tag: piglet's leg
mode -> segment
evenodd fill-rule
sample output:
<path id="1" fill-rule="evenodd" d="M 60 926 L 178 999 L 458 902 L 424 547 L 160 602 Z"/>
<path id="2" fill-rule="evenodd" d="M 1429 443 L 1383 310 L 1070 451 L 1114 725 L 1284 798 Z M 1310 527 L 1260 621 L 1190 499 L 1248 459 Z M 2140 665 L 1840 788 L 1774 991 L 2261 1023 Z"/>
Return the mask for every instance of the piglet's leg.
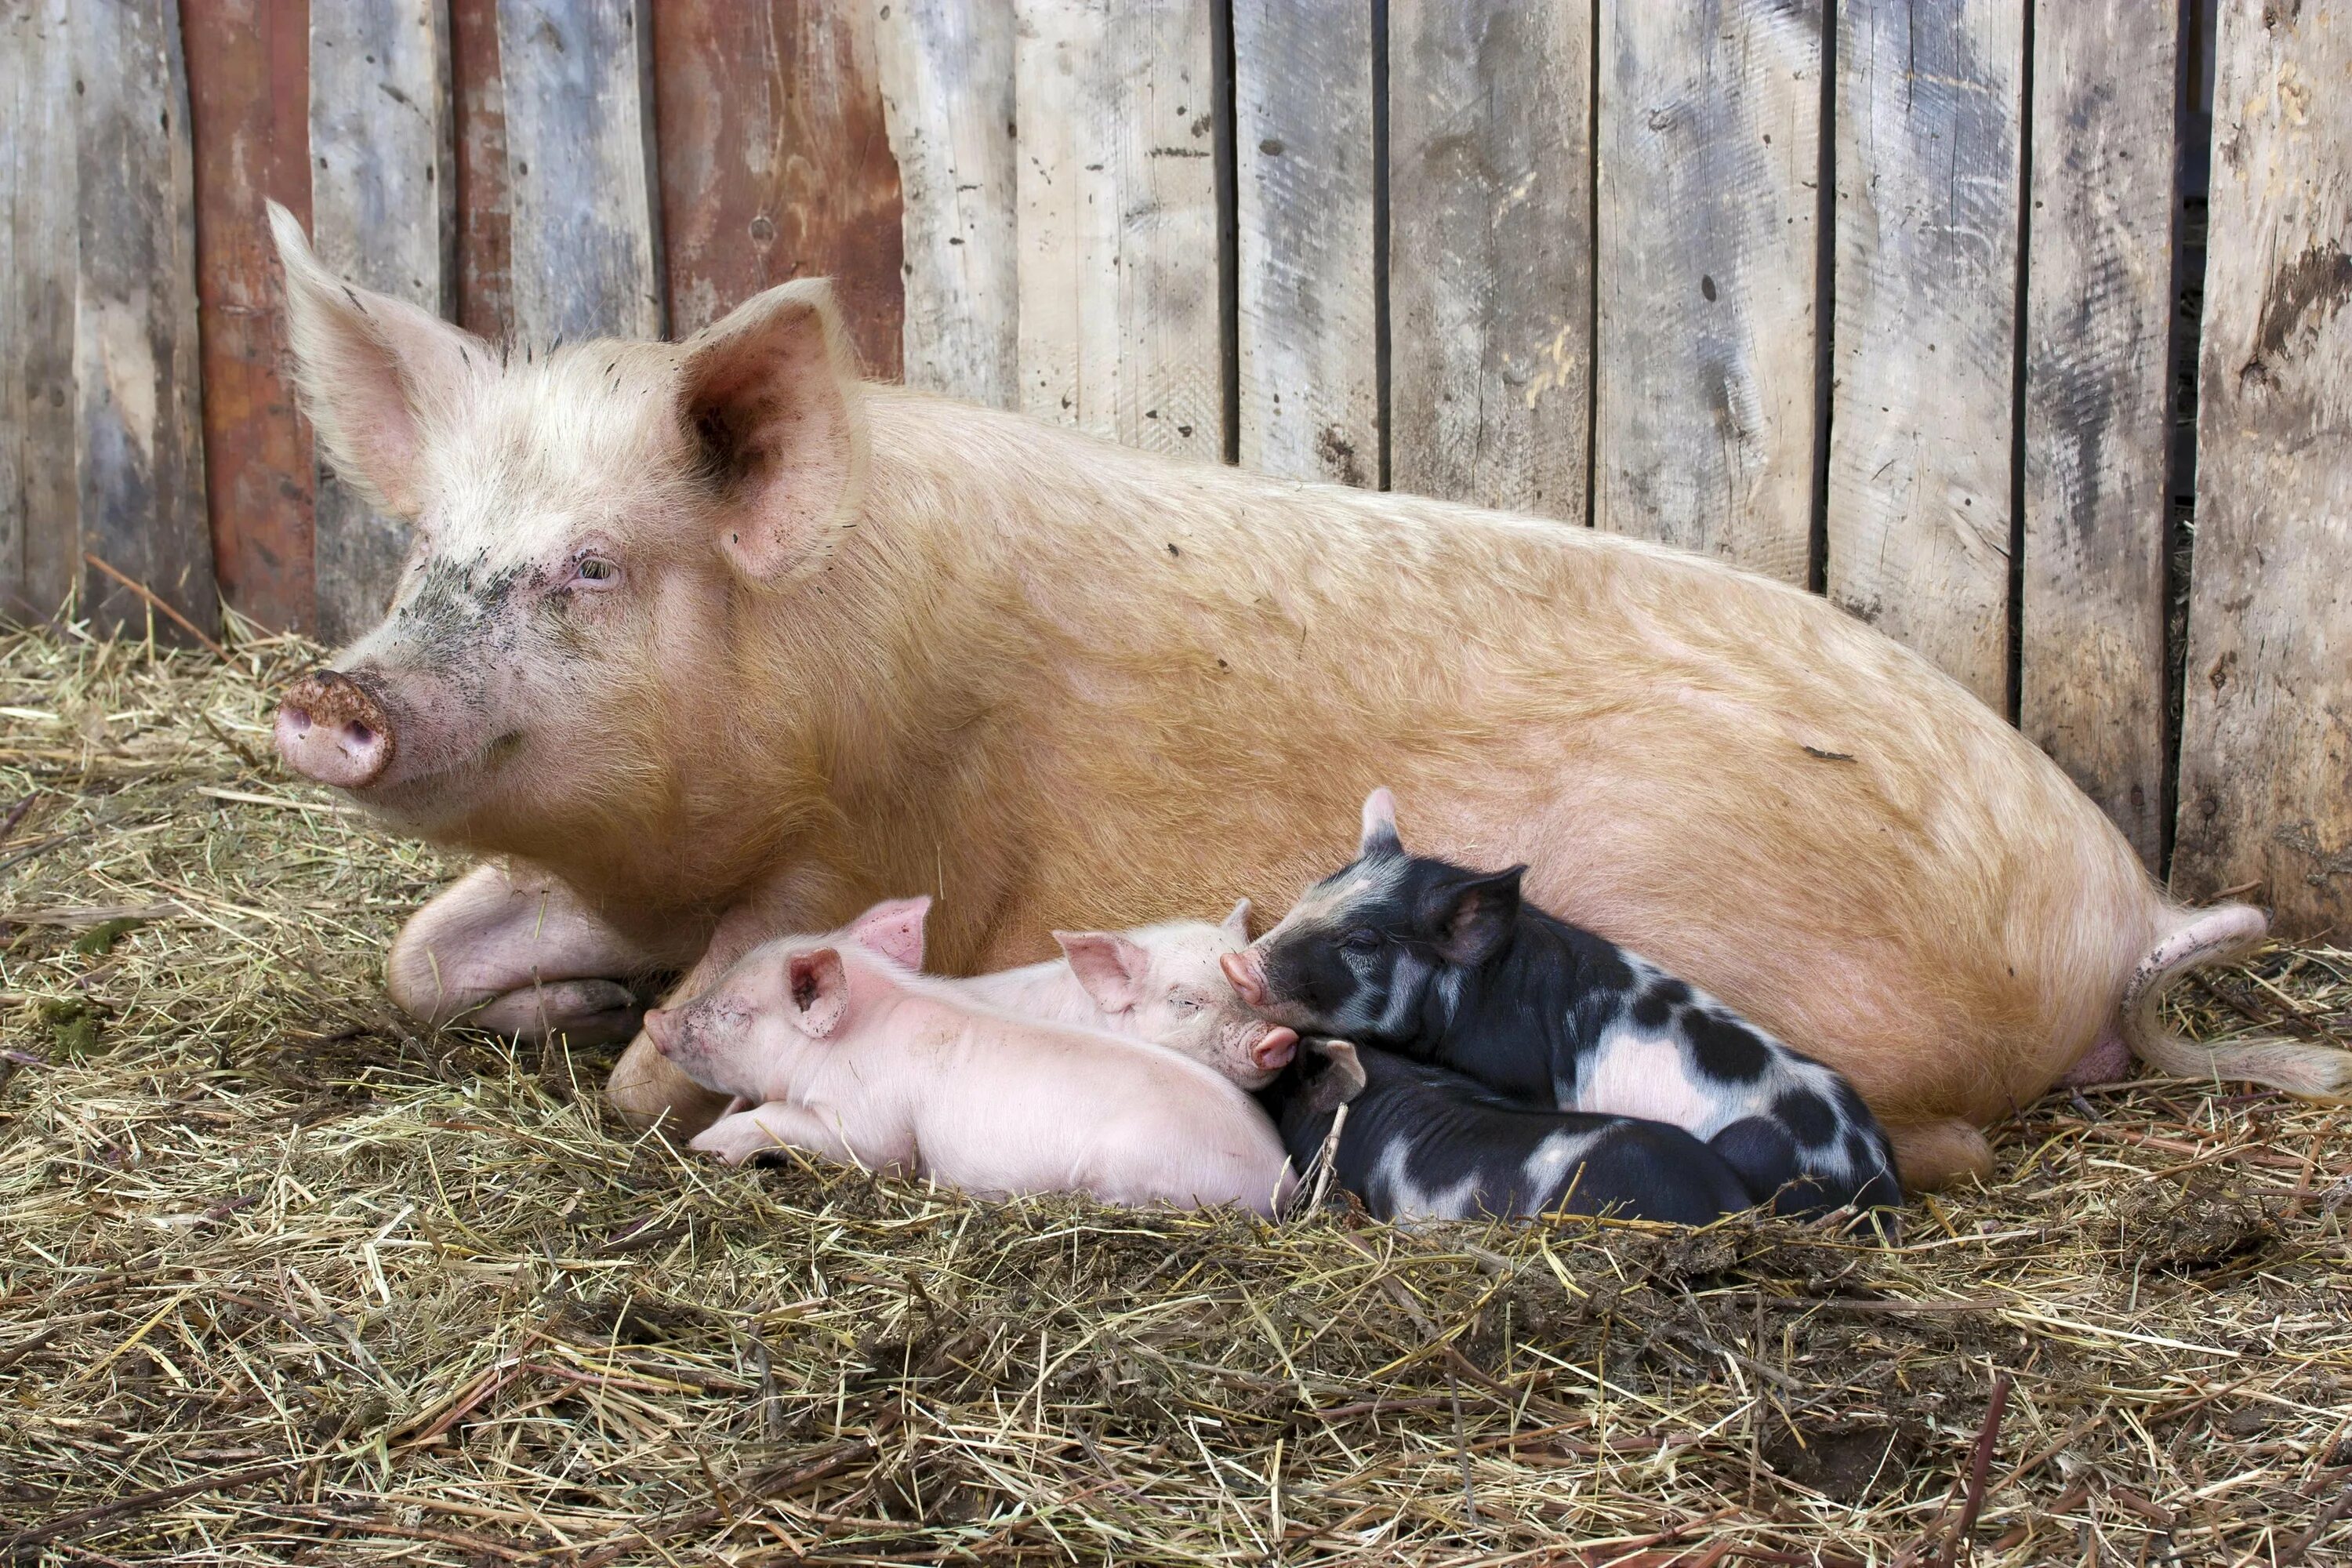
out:
<path id="1" fill-rule="evenodd" d="M 575 1046 L 604 1045 L 628 1038 L 637 1028 L 643 1007 L 625 981 L 655 967 L 649 957 L 593 915 L 563 884 L 540 872 L 492 864 L 478 867 L 437 895 L 412 917 L 394 943 L 387 963 L 386 987 L 399 1007 L 430 1026 L 459 1023 L 519 1038 L 539 1040 L 562 1033 Z"/>
<path id="2" fill-rule="evenodd" d="M 690 1142 L 691 1149 L 716 1155 L 728 1164 L 737 1164 L 759 1152 L 782 1146 L 798 1147 L 842 1163 L 861 1163 L 856 1154 L 831 1126 L 808 1110 L 783 1101 L 772 1101 L 722 1117 Z"/>

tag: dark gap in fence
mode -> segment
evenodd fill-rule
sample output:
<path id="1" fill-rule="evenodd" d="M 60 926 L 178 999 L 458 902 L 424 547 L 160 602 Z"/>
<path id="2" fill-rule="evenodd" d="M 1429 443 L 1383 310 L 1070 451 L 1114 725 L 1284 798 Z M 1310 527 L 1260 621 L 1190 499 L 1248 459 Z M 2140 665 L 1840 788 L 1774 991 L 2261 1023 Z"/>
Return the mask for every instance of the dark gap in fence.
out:
<path id="1" fill-rule="evenodd" d="M 2159 879 L 2168 882 L 2177 826 L 2198 464 L 2198 384 L 2205 270 L 2216 12 L 2215 0 L 2180 0 L 2176 98 L 2176 190 L 2171 242 L 2173 313 L 2168 357 L 2171 417 L 2165 489 L 2165 692 L 2160 819 Z"/>
<path id="2" fill-rule="evenodd" d="M 1239 283 L 1235 78 L 1235 62 L 1232 0 L 1215 0 L 1211 6 L 1214 180 L 1217 212 L 1217 269 L 1223 461 L 1237 466 L 1240 459 L 1240 376 L 1238 342 Z"/>
<path id="3" fill-rule="evenodd" d="M 1820 106 L 1817 136 L 1816 283 L 1814 301 L 1814 414 L 1807 587 L 1815 594 L 1825 594 L 1828 560 L 1829 474 L 1835 367 L 1833 359 L 1836 238 L 1835 159 L 1836 7 L 1834 0 L 1821 0 Z"/>
<path id="4" fill-rule="evenodd" d="M 675 329 L 666 248 L 657 132 L 652 0 L 639 0 L 625 15 L 635 50 L 637 71 L 638 128 L 646 191 L 646 216 L 657 336 L 667 338 Z"/>
<path id="5" fill-rule="evenodd" d="M 1602 0 L 1591 0 L 1587 36 L 1588 39 L 1586 227 L 1588 259 L 1583 320 L 1585 326 L 1585 424 L 1583 460 L 1583 525 L 1591 529 L 1597 521 L 1599 382 L 1598 377 L 1598 309 L 1601 274 L 1599 166 Z"/>
<path id="6" fill-rule="evenodd" d="M 1371 0 L 1373 259 L 1374 269 L 1376 420 L 1379 436 L 1377 487 L 1384 492 L 1391 488 L 1391 346 L 1390 289 L 1390 195 L 1389 15 L 1387 0 Z"/>
<path id="7" fill-rule="evenodd" d="M 2018 225 L 2012 310 L 2012 347 L 2007 596 L 2006 718 L 2014 726 L 2021 717 L 2026 530 L 2026 387 L 2028 366 L 2030 262 L 2033 180 L 2035 4 L 2030 0 L 2022 7 L 2022 40 L 2020 84 Z"/>

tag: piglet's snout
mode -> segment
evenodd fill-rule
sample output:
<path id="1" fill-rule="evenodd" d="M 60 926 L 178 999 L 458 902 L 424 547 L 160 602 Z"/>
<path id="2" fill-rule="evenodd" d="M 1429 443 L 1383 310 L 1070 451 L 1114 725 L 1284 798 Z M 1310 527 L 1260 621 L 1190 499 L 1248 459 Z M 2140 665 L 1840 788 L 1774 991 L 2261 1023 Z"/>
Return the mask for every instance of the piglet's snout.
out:
<path id="1" fill-rule="evenodd" d="M 1250 1054 L 1254 1063 L 1259 1069 L 1278 1070 L 1288 1063 L 1296 1052 L 1299 1038 L 1296 1031 L 1286 1026 L 1276 1026 L 1266 1030 L 1251 1047 Z"/>
<path id="2" fill-rule="evenodd" d="M 665 1058 L 672 1057 L 677 1036 L 676 1014 L 668 1010 L 657 1007 L 646 1012 L 643 1020 L 643 1026 L 658 1052 Z"/>
<path id="3" fill-rule="evenodd" d="M 1220 960 L 1220 965 L 1226 978 L 1244 1003 L 1255 1009 L 1266 1005 L 1267 994 L 1262 963 L 1255 950 L 1245 950 L 1240 952 L 1225 953 Z"/>
<path id="4" fill-rule="evenodd" d="M 380 703 L 351 678 L 332 669 L 318 669 L 300 677 L 283 697 L 275 720 L 275 741 L 288 768 L 308 780 L 344 789 L 360 789 L 378 780 L 391 764 L 395 751 L 393 726 Z"/>

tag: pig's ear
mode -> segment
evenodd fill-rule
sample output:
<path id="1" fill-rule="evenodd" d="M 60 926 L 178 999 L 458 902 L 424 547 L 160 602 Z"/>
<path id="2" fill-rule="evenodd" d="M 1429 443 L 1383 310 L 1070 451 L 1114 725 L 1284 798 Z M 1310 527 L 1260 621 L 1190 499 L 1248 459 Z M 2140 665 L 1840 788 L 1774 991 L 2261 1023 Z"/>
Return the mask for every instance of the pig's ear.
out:
<path id="1" fill-rule="evenodd" d="M 778 585 L 822 566 L 845 526 L 855 521 L 865 474 L 866 444 L 857 365 L 826 279 L 811 278 L 781 284 L 756 296 L 686 342 L 680 390 L 681 415 L 698 452 L 701 477 L 716 496 L 719 544 L 739 571 L 757 582 Z"/>
<path id="2" fill-rule="evenodd" d="M 1386 787 L 1374 789 L 1367 797 L 1361 810 L 1359 858 L 1402 853 L 1395 822 L 1393 796 Z"/>
<path id="3" fill-rule="evenodd" d="M 1351 1102 L 1364 1089 L 1368 1077 L 1354 1045 L 1346 1040 L 1321 1038 L 1309 1041 L 1310 1048 L 1326 1059 L 1326 1069 L 1316 1078 L 1307 1093 L 1309 1111 L 1318 1114 L 1335 1110 L 1340 1105 Z"/>
<path id="4" fill-rule="evenodd" d="M 1087 993 L 1104 1012 L 1116 1015 L 1131 1009 L 1142 997 L 1150 971 L 1150 953 L 1139 944 L 1121 935 L 1105 932 L 1068 932 L 1057 931 L 1052 933 L 1062 948 L 1073 972 Z"/>
<path id="5" fill-rule="evenodd" d="M 790 954 L 785 963 L 786 994 L 797 1027 L 806 1035 L 818 1039 L 828 1037 L 839 1027 L 847 1006 L 847 979 L 842 957 L 837 948 L 828 947 Z"/>
<path id="6" fill-rule="evenodd" d="M 1434 931 L 1436 950 L 1451 963 L 1474 968 L 1494 954 L 1507 941 L 1521 904 L 1520 883 L 1527 867 L 1517 866 L 1499 873 L 1469 877 L 1432 889 L 1423 914 L 1424 922 Z"/>
<path id="7" fill-rule="evenodd" d="M 919 971 L 923 962 L 926 916 L 932 900 L 929 895 L 878 903 L 855 921 L 850 932 L 860 944 L 908 969 Z"/>
<path id="8" fill-rule="evenodd" d="M 1248 921 L 1252 907 L 1250 900 L 1244 898 L 1237 901 L 1233 910 L 1222 923 L 1223 929 L 1245 945 L 1248 941 Z"/>
<path id="9" fill-rule="evenodd" d="M 369 503 L 394 515 L 414 519 L 424 505 L 425 454 L 431 432 L 457 421 L 476 377 L 490 374 L 491 352 L 478 339 L 405 301 L 347 286 L 321 267 L 292 215 L 273 201 L 268 205 L 271 230 L 285 274 L 289 338 L 303 405 L 338 476 Z"/>

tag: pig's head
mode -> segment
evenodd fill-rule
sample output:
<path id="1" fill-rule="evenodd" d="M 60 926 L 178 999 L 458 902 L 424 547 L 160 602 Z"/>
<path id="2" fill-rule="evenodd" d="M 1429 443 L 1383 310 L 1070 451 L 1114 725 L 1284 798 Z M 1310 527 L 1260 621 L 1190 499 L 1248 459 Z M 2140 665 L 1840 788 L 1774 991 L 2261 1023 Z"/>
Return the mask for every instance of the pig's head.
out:
<path id="1" fill-rule="evenodd" d="M 658 1051 L 705 1089 L 760 1103 L 789 1098 L 820 1058 L 845 1039 L 882 994 L 893 989 L 890 966 L 844 932 L 824 936 L 783 938 L 760 946 L 737 962 L 717 984 L 689 1002 L 648 1012 L 644 1025 Z"/>
<path id="2" fill-rule="evenodd" d="M 1307 889 L 1280 921 L 1252 946 L 1223 960 L 1223 972 L 1243 1001 L 1262 1016 L 1307 1034 L 1347 1037 L 1399 1049 L 1410 1047 L 1431 1024 L 1433 1009 L 1443 1014 L 1459 995 L 1465 971 L 1475 971 L 1507 947 L 1519 913 L 1522 866 L 1490 874 L 1406 853 L 1396 832 L 1392 797 L 1381 788 L 1365 801 L 1358 858 Z"/>
<path id="3" fill-rule="evenodd" d="M 1126 932 L 1054 932 L 1075 975 L 1117 1031 L 1152 1042 L 1207 1065 L 1244 1089 L 1262 1088 L 1289 1061 L 1298 1040 L 1294 1030 L 1261 1018 L 1242 1002 L 1222 971 L 1222 962 L 1247 947 L 1248 900 L 1243 900 L 1223 923 L 1172 922 Z"/>
<path id="4" fill-rule="evenodd" d="M 866 462 L 859 380 L 826 284 L 798 280 L 766 291 L 683 343 L 602 342 L 508 353 L 404 301 L 347 287 L 322 269 L 291 216 L 273 205 L 270 219 L 287 278 L 290 336 L 300 391 L 321 448 L 348 489 L 411 528 L 413 546 L 383 622 L 286 691 L 275 730 L 281 756 L 296 773 L 341 788 L 414 833 L 471 845 L 524 850 L 571 842 L 677 796 L 680 759 L 730 739 L 712 717 L 745 606 L 807 582 L 856 519 Z"/>

